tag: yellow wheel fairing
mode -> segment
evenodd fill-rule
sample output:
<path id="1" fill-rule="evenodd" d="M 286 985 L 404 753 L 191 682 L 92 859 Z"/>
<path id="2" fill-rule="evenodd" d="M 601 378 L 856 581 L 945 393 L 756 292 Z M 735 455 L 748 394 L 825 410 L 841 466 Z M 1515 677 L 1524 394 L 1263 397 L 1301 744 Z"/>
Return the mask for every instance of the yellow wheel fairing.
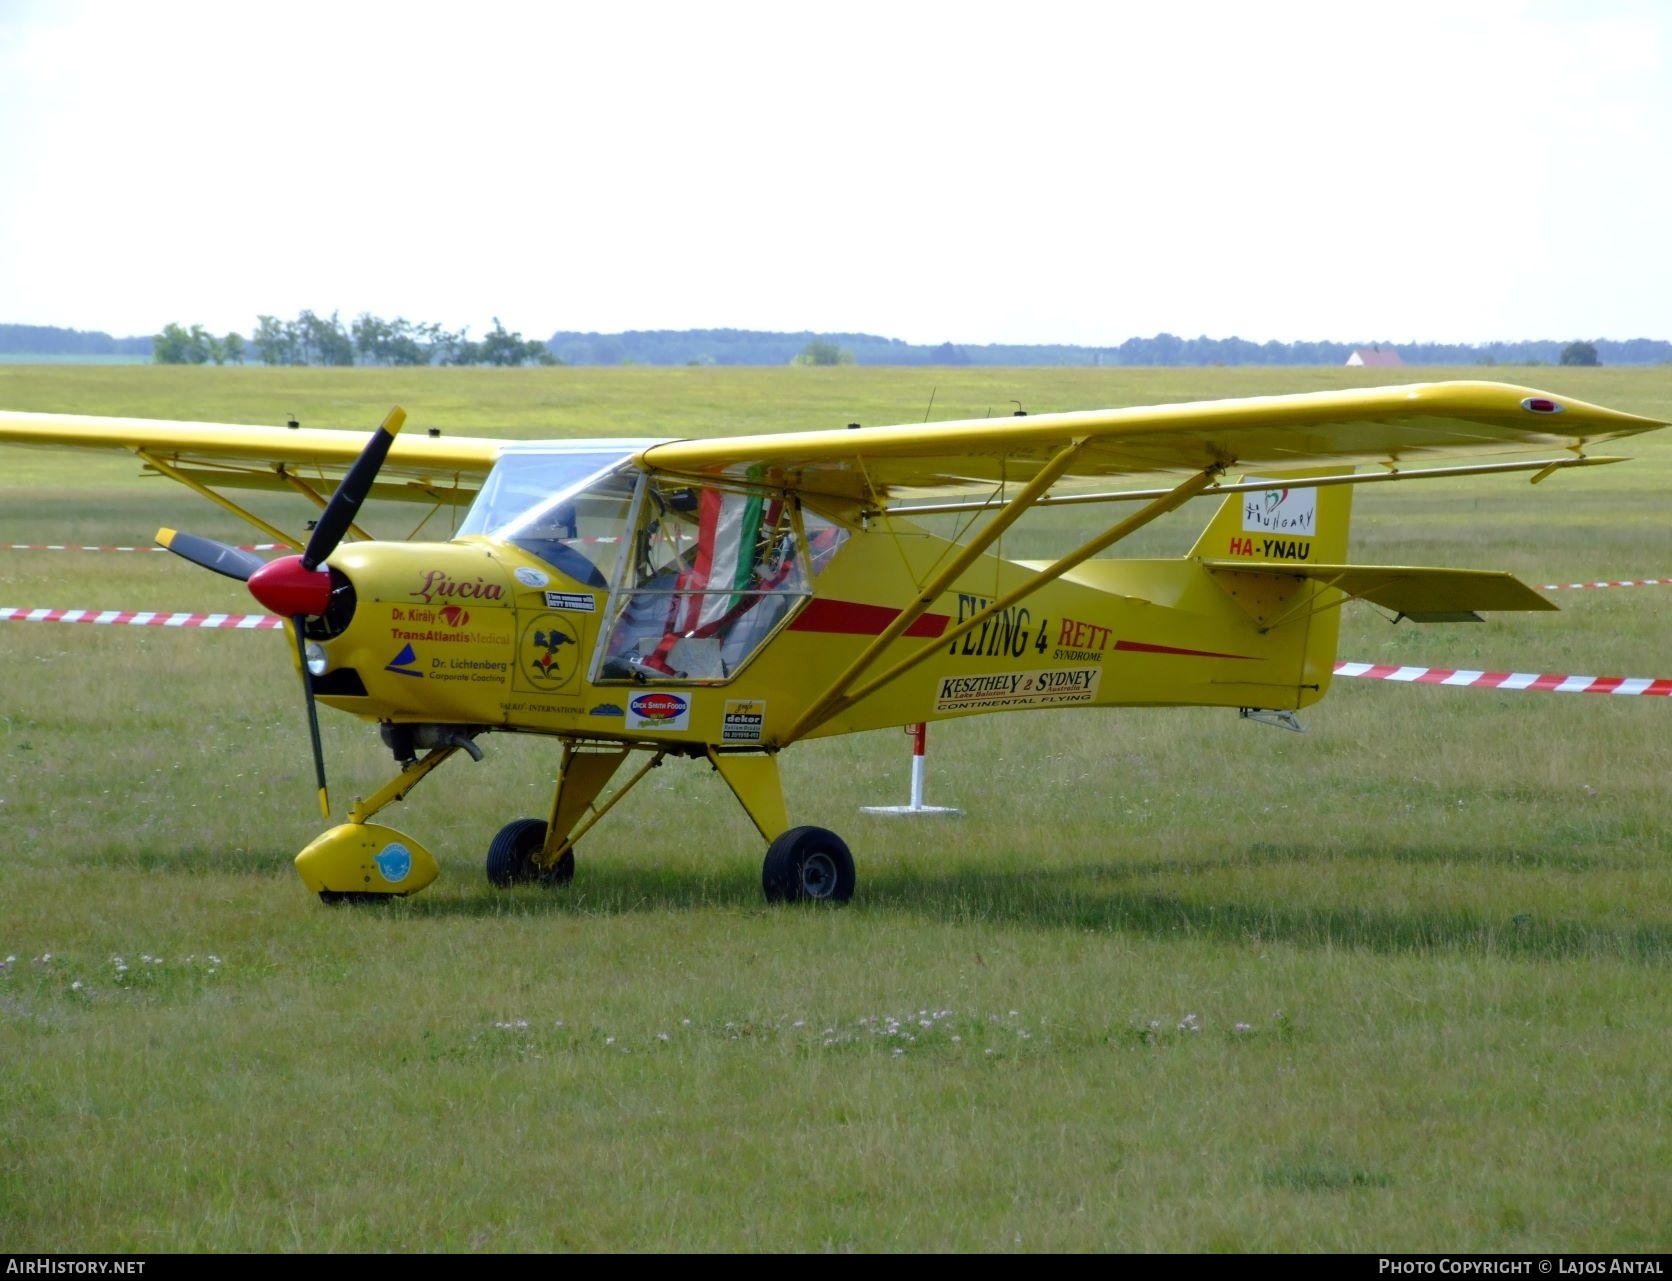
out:
<path id="1" fill-rule="evenodd" d="M 393 829 L 375 824 L 342 824 L 327 831 L 310 843 L 295 859 L 295 866 L 309 890 L 315 893 L 405 895 L 420 891 L 435 880 L 440 871 L 433 855 L 413 839 Z"/>

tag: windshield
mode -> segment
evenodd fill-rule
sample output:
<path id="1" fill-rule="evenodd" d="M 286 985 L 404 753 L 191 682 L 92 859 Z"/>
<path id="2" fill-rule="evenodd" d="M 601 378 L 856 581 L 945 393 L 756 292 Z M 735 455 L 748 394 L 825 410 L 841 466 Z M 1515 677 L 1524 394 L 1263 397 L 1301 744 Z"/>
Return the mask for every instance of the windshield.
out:
<path id="1" fill-rule="evenodd" d="M 572 501 L 576 492 L 628 460 L 632 454 L 619 448 L 608 449 L 507 451 L 496 463 L 459 528 L 458 535 L 486 534 L 508 539 L 527 526 L 546 518 L 550 511 Z"/>

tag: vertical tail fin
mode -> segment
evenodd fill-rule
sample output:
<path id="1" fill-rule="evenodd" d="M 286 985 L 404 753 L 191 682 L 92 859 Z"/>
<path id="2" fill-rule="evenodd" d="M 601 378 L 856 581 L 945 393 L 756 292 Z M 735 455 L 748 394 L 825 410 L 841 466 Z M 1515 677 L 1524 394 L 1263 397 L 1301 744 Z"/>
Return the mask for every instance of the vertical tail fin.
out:
<path id="1" fill-rule="evenodd" d="M 1284 483 L 1291 480 L 1350 474 L 1350 467 L 1287 473 L 1270 479 L 1270 487 L 1227 495 L 1188 555 L 1194 558 L 1223 562 L 1246 562 L 1250 570 L 1280 570 L 1286 565 L 1346 563 L 1353 487 L 1349 484 L 1302 488 Z M 1292 590 L 1305 594 L 1290 599 L 1286 620 L 1274 627 L 1273 637 L 1290 637 L 1296 668 L 1295 707 L 1303 707 L 1321 698 L 1332 677 L 1338 641 L 1340 610 L 1307 608 L 1307 600 L 1334 590 L 1308 580 Z"/>
<path id="2" fill-rule="evenodd" d="M 1228 494 L 1188 554 L 1194 559 L 1244 559 L 1254 562 L 1342 563 L 1346 561 L 1353 485 L 1296 488 L 1285 483 L 1291 480 L 1350 474 L 1351 469 L 1334 468 L 1288 473 L 1273 478 L 1247 477 L 1246 481 L 1270 480 L 1270 488 Z"/>

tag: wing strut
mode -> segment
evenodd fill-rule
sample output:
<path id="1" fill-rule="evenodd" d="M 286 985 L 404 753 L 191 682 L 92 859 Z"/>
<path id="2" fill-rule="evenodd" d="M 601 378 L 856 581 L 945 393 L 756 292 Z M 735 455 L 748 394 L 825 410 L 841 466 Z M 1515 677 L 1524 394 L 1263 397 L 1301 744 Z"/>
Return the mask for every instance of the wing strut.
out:
<path id="1" fill-rule="evenodd" d="M 1093 539 L 1049 565 L 982 610 L 859 685 L 855 684 L 885 647 L 900 635 L 1002 531 L 993 526 L 1012 524 L 1043 490 L 1038 478 L 1002 510 L 1000 516 L 921 594 L 917 600 L 843 672 L 827 693 L 815 702 L 785 733 L 776 746 L 786 746 L 944 649 L 947 645 L 1055 579 L 1149 523 L 1182 505 L 1213 483 L 1226 468 L 1218 463 L 1192 476 Z M 1072 461 L 1070 455 L 1080 447 L 1077 443 L 1057 456 L 1040 477 L 1050 476 L 1047 485 Z"/>
<path id="2" fill-rule="evenodd" d="M 897 640 L 1013 523 L 1028 511 L 1070 467 L 1087 442 L 1083 438 L 1071 441 L 1012 499 L 1001 507 L 993 519 L 919 591 L 916 598 L 872 641 L 835 680 L 828 691 L 813 703 L 781 738 L 780 746 L 794 741 L 856 700 L 845 695 L 845 690 L 867 670 L 890 644 Z"/>
<path id="3" fill-rule="evenodd" d="M 1531 483 L 1537 484 L 1558 470 L 1572 467 L 1605 465 L 1629 460 L 1622 456 L 1579 456 L 1516 462 L 1400 470 L 1392 460 L 1383 464 L 1394 469 L 1379 473 L 1355 473 L 1303 478 L 1285 478 L 1283 484 L 1290 489 L 1313 489 L 1344 485 L 1362 485 L 1382 482 L 1445 478 L 1534 471 Z M 1171 492 L 1163 489 L 1138 489 L 1047 496 L 1036 505 L 1046 507 L 1151 499 Z M 983 511 L 994 505 L 989 499 L 938 503 L 904 503 L 877 509 L 882 514 L 909 517 Z M 1241 492 L 1256 492 L 1271 487 L 1269 478 L 1228 484 L 1214 484 L 1203 492 L 1211 498 Z"/>
<path id="4" fill-rule="evenodd" d="M 284 532 L 146 450 L 137 448 L 134 453 L 147 465 L 166 477 L 175 480 L 267 534 L 280 544 L 289 545 L 295 541 L 295 536 Z"/>
<path id="5" fill-rule="evenodd" d="M 275 473 L 287 484 L 307 498 L 323 511 L 328 507 L 328 497 L 320 493 L 308 483 L 289 469 L 286 464 L 279 464 L 274 469 Z M 371 536 L 357 524 L 350 522 L 349 530 L 361 541 L 369 541 Z"/>

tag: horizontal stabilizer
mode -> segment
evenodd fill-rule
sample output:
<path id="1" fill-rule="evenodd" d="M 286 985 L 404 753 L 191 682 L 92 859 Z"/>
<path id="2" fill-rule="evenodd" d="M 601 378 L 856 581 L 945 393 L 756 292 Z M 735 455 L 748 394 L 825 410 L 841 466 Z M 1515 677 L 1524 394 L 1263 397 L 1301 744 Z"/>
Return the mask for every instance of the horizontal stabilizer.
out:
<path id="1" fill-rule="evenodd" d="M 1202 562 L 1220 584 L 1262 625 L 1275 625 L 1302 581 L 1310 580 L 1343 593 L 1349 599 L 1362 599 L 1417 622 L 1480 621 L 1478 612 L 1556 610 L 1557 606 L 1511 574 L 1499 571 L 1440 568 L 1311 564 L 1296 565 L 1238 561 L 1211 560 Z M 1285 580 L 1290 590 L 1280 590 Z"/>

